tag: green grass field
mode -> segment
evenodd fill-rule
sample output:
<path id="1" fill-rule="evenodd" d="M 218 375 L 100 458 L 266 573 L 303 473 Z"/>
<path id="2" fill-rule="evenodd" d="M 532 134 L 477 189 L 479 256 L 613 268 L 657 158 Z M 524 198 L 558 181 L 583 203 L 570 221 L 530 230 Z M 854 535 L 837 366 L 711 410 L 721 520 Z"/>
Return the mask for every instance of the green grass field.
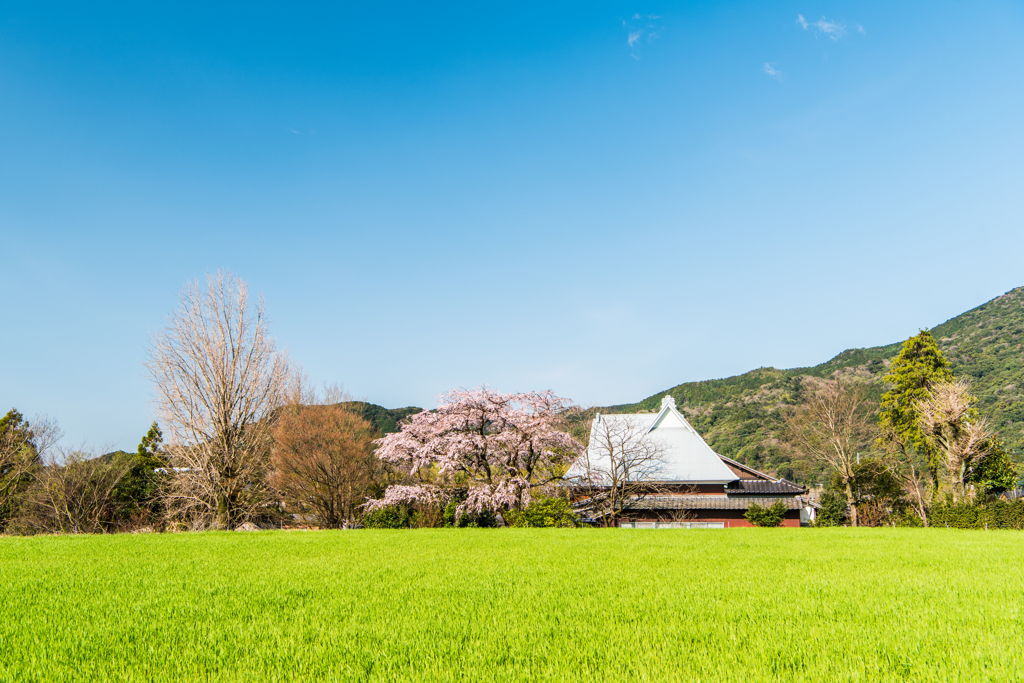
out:
<path id="1" fill-rule="evenodd" d="M 455 530 L 225 533 L 74 537 L 0 538 L 0 681 L 225 680 L 266 681 L 367 680 L 836 681 L 1000 681 L 1024 679 L 1024 535 L 1016 532 L 891 529 L 571 530 Z"/>

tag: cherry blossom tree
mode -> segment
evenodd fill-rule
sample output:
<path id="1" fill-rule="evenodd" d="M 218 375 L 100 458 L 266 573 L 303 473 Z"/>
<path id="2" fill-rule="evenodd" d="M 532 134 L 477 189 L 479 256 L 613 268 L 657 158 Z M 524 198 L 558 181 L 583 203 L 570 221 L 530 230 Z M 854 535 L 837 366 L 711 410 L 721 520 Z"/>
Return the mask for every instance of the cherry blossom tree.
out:
<path id="1" fill-rule="evenodd" d="M 441 504 L 452 500 L 456 490 L 466 490 L 466 499 L 458 505 L 457 514 L 476 514 L 522 508 L 531 501 L 533 491 L 561 479 L 569 464 L 579 457 L 583 449 L 577 440 L 559 428 L 570 402 L 548 391 L 504 394 L 482 387 L 472 390 L 454 390 L 440 396 L 440 404 L 435 412 L 425 411 L 413 416 L 399 431 L 378 440 L 377 456 L 407 477 L 407 484 L 388 486 L 382 499 L 370 502 L 366 507 L 371 510 L 398 504 Z"/>

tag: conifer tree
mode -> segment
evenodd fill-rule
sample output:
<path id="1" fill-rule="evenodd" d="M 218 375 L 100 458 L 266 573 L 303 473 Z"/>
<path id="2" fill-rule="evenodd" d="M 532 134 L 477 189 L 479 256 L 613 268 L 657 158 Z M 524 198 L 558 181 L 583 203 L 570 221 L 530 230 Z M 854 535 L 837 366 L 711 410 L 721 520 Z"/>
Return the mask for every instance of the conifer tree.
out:
<path id="1" fill-rule="evenodd" d="M 926 459 L 933 483 L 937 489 L 939 472 L 938 452 L 921 431 L 918 421 L 918 404 L 929 398 L 931 389 L 935 384 L 953 379 L 949 363 L 942 353 L 932 335 L 927 331 L 922 331 L 904 342 L 901 351 L 893 361 L 885 378 L 890 388 L 882 397 L 879 416 L 879 424 L 882 434 L 881 440 L 889 447 L 899 452 L 906 458 L 912 458 L 916 452 Z"/>
<path id="2" fill-rule="evenodd" d="M 12 409 L 0 419 L 0 531 L 2 531 L 8 519 L 13 514 L 17 504 L 17 498 L 29 483 L 31 470 L 39 465 L 39 457 L 33 439 L 34 435 L 29 424 L 17 410 Z"/>
<path id="3" fill-rule="evenodd" d="M 154 421 L 146 435 L 143 436 L 137 450 L 139 460 L 150 467 L 159 467 L 164 465 L 162 450 L 163 435 L 159 428 L 158 423 Z"/>

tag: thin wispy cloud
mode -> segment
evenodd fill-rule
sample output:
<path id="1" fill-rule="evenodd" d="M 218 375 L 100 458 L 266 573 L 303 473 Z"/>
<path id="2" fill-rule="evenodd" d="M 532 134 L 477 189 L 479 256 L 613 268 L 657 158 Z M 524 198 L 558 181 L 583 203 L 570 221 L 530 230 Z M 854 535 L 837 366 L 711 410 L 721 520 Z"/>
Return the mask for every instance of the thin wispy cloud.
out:
<path id="1" fill-rule="evenodd" d="M 648 43 L 659 37 L 659 28 L 654 22 L 660 15 L 635 13 L 628 19 L 621 19 L 622 26 L 627 30 L 627 44 L 630 50 L 630 54 L 635 60 L 640 60 L 640 48 L 642 43 Z"/>
<path id="2" fill-rule="evenodd" d="M 837 40 L 841 37 L 846 34 L 845 24 L 841 22 L 827 20 L 824 18 L 813 24 L 818 30 L 833 40 Z"/>
<path id="3" fill-rule="evenodd" d="M 845 22 L 840 20 L 828 20 L 823 16 L 820 20 L 813 22 L 808 22 L 802 14 L 798 14 L 796 22 L 803 30 L 808 30 L 813 29 L 816 35 L 823 35 L 834 41 L 847 34 L 847 30 Z M 866 33 L 862 25 L 857 24 L 857 31 L 862 34 Z"/>
<path id="4" fill-rule="evenodd" d="M 777 69 L 773 64 L 766 62 L 763 66 L 763 72 L 770 77 L 775 79 L 781 82 L 783 79 L 783 72 Z"/>

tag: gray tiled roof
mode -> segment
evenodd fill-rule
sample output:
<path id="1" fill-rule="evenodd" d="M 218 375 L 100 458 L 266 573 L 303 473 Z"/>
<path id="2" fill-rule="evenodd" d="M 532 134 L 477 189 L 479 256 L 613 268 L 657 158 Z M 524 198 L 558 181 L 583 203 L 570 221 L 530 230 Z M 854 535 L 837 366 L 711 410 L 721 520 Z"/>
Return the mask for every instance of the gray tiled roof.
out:
<path id="1" fill-rule="evenodd" d="M 798 495 L 806 492 L 805 488 L 786 480 L 771 481 L 761 480 L 741 479 L 726 485 L 726 491 L 729 495 L 744 494 L 762 495 L 769 494 Z"/>
<path id="2" fill-rule="evenodd" d="M 626 509 L 635 510 L 649 509 L 654 510 L 682 510 L 686 509 L 699 510 L 747 510 L 752 502 L 762 506 L 771 506 L 778 500 L 782 500 L 786 505 L 788 510 L 798 510 L 804 507 L 806 503 L 797 497 L 744 496 L 694 495 L 669 496 L 661 495 L 651 495 L 642 497 L 628 505 Z"/>

